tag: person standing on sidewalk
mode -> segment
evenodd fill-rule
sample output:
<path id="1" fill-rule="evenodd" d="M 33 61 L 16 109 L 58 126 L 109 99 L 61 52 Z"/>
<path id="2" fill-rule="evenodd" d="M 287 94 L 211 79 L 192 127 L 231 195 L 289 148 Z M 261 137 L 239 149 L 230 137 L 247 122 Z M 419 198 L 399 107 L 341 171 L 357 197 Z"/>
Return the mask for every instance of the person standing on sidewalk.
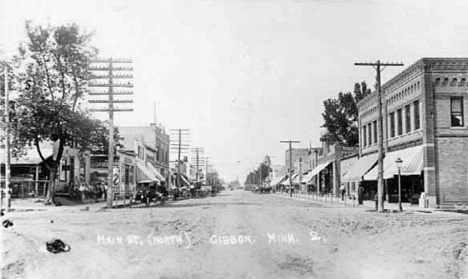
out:
<path id="1" fill-rule="evenodd" d="M 361 185 L 359 185 L 358 192 L 358 201 L 359 205 L 363 205 L 363 199 L 364 187 Z"/>
<path id="2" fill-rule="evenodd" d="M 344 183 L 342 183 L 340 188 L 341 196 L 342 201 L 344 201 L 344 199 L 346 191 Z"/>

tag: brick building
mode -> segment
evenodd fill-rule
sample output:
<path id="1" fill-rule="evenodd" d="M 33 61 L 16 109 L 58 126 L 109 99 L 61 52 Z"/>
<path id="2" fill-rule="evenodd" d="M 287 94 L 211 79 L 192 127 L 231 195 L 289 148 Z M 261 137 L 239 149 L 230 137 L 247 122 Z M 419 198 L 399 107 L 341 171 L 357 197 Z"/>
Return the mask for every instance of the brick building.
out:
<path id="1" fill-rule="evenodd" d="M 468 58 L 422 58 L 394 77 L 382 86 L 382 99 L 384 151 L 384 174 L 386 199 L 391 202 L 397 200 L 397 179 L 398 171 L 395 161 L 398 157 L 403 160 L 401 171 L 403 201 L 417 203 L 419 195 L 424 192 L 428 197 L 430 208 L 447 203 L 468 203 L 468 156 L 463 155 L 468 151 L 468 127 L 465 120 L 468 103 L 464 100 L 468 95 L 468 87 L 466 81 L 468 77 Z M 377 123 L 377 93 L 374 92 L 358 103 L 360 135 L 359 159 L 345 176 L 344 181 L 363 184 L 367 198 L 372 198 L 376 191 L 378 138 Z"/>

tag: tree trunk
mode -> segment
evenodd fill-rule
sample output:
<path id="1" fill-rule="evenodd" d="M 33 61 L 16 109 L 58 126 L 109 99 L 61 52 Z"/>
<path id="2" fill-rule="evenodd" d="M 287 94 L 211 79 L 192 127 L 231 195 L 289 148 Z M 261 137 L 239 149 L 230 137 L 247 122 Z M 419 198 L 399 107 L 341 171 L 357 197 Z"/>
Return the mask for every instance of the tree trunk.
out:
<path id="1" fill-rule="evenodd" d="M 56 205 L 55 204 L 54 198 L 55 192 L 55 184 L 58 171 L 56 165 L 55 161 L 53 164 L 53 166 L 50 170 L 49 183 L 49 185 L 47 193 L 46 204 Z"/>

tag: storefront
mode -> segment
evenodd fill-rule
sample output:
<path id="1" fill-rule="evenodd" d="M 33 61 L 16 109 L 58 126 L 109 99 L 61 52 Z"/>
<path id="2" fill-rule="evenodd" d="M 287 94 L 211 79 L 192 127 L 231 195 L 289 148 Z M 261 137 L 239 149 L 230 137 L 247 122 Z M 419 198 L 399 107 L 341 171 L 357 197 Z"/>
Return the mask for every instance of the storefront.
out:
<path id="1" fill-rule="evenodd" d="M 398 176 L 400 171 L 401 183 L 401 194 L 403 202 L 411 202 L 416 204 L 418 203 L 419 195 L 424 191 L 423 172 L 423 148 L 420 144 L 420 146 L 413 147 L 387 153 L 383 161 L 383 177 L 385 181 L 385 198 L 390 202 L 398 202 Z M 363 176 L 364 181 L 368 181 L 369 186 L 376 185 L 373 187 L 369 187 L 369 189 L 376 188 L 378 171 L 378 165 L 375 165 L 368 173 Z M 397 159 L 401 159 L 401 164 L 400 169 L 398 169 Z"/>

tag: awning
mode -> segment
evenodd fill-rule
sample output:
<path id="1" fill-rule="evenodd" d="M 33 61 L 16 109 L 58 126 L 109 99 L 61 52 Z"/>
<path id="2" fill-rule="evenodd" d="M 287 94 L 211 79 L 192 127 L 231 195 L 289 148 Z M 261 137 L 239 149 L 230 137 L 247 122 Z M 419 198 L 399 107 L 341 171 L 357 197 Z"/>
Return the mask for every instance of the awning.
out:
<path id="1" fill-rule="evenodd" d="M 43 161 L 42 160 L 38 153 L 36 148 L 32 148 L 34 149 L 29 149 L 27 150 L 25 155 L 24 155 L 19 158 L 11 158 L 11 165 L 18 165 L 22 164 L 29 165 L 35 165 L 39 164 Z M 53 149 L 51 148 L 41 148 L 41 152 L 44 158 L 47 159 L 53 155 Z M 5 163 L 5 149 L 0 149 L 0 163 L 3 164 Z"/>
<path id="2" fill-rule="evenodd" d="M 287 179 L 280 184 L 287 186 L 288 186 L 290 185 L 290 179 L 289 178 Z M 296 173 L 292 175 L 292 179 L 291 180 L 294 181 L 294 180 L 298 175 L 299 177 L 299 173 Z"/>
<path id="3" fill-rule="evenodd" d="M 306 173 L 302 173 L 301 175 L 297 175 L 293 180 L 293 182 L 292 180 L 293 184 L 296 184 L 305 183 L 302 181 L 306 174 L 307 176 L 308 172 L 304 172 Z"/>
<path id="4" fill-rule="evenodd" d="M 282 182 L 285 178 L 286 177 L 288 176 L 286 175 L 278 177 L 277 177 L 270 182 L 271 187 L 272 186 L 275 186 Z"/>
<path id="5" fill-rule="evenodd" d="M 305 175 L 303 175 L 301 182 L 302 183 L 307 183 L 311 181 L 313 179 L 314 175 L 311 174 L 313 174 L 311 170 L 310 172 L 309 172 Z"/>
<path id="6" fill-rule="evenodd" d="M 331 163 L 333 162 L 331 161 L 324 163 L 319 165 L 310 172 L 311 176 L 312 177 L 313 177 L 318 174 L 324 169 Z"/>
<path id="7" fill-rule="evenodd" d="M 364 176 L 376 163 L 378 158 L 378 154 L 377 153 L 373 153 L 373 154 L 366 156 L 361 157 L 347 172 L 342 178 L 343 183 L 344 182 L 353 182 L 362 181 Z"/>
<path id="8" fill-rule="evenodd" d="M 147 166 L 147 167 L 154 175 L 159 181 L 165 181 L 165 179 L 155 167 L 150 163 L 149 163 L 145 165 Z"/>
<path id="9" fill-rule="evenodd" d="M 136 180 L 137 178 L 137 183 L 146 183 L 159 182 L 159 181 L 151 171 L 144 165 L 140 163 L 137 163 L 137 172 Z"/>
<path id="10" fill-rule="evenodd" d="M 395 162 L 399 157 L 402 161 L 401 174 L 403 176 L 416 175 L 420 175 L 422 171 L 423 167 L 423 147 L 421 146 L 414 147 L 387 153 L 384 159 L 383 170 L 383 179 L 389 179 L 394 177 L 394 175 L 398 175 L 398 169 Z M 364 176 L 364 180 L 377 180 L 378 170 L 378 165 L 377 165 Z"/>

